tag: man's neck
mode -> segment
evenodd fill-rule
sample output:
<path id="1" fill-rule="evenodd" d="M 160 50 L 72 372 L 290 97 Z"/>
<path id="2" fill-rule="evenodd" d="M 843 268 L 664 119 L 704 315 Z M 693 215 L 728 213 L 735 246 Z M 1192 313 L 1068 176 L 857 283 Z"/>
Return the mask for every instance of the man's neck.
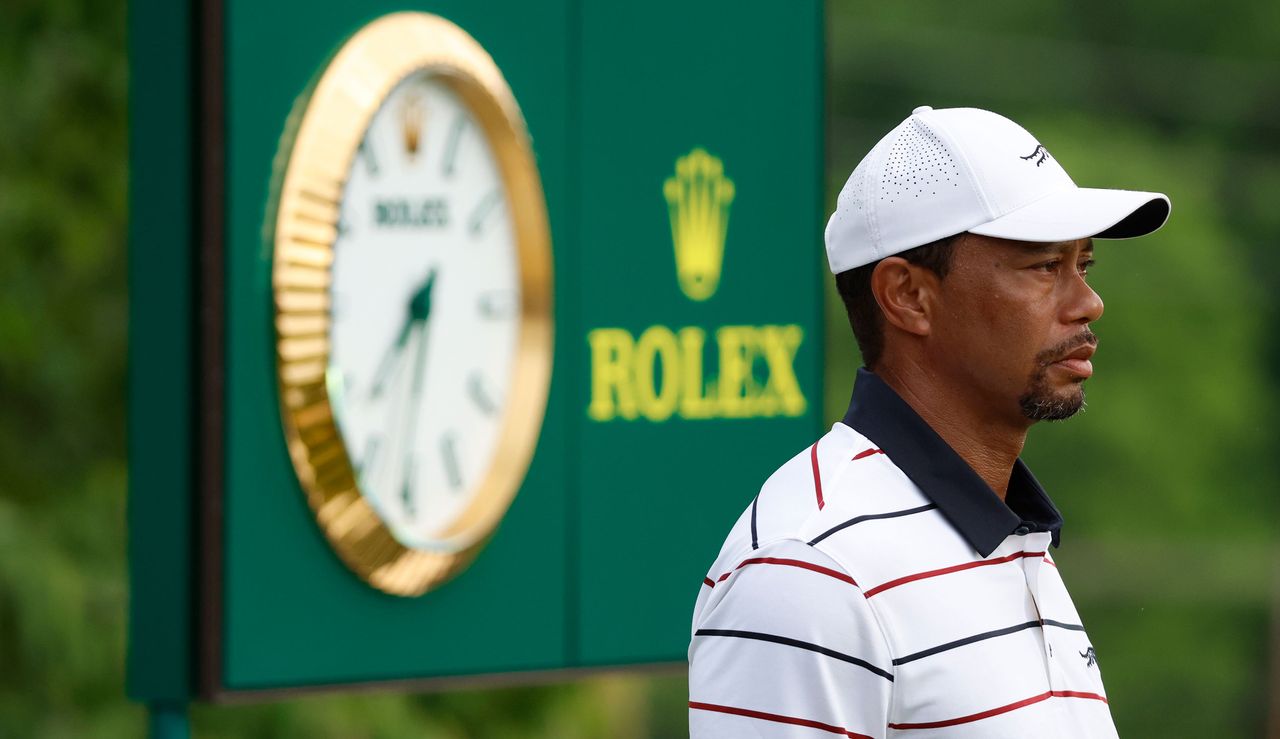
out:
<path id="1" fill-rule="evenodd" d="M 988 408 L 975 407 L 978 394 L 967 388 L 952 387 L 940 376 L 910 362 L 895 362 L 878 366 L 875 371 L 985 482 L 1001 499 L 1005 499 L 1013 466 L 1024 445 L 1028 426 L 1002 417 Z"/>

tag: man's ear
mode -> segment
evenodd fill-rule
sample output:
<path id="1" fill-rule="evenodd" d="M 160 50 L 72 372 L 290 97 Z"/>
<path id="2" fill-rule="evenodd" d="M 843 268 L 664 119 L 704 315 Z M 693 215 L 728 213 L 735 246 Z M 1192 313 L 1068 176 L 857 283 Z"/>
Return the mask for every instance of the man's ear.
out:
<path id="1" fill-rule="evenodd" d="M 913 335 L 926 336 L 931 332 L 931 321 L 938 284 L 938 278 L 930 269 L 912 264 L 900 257 L 886 257 L 875 267 L 871 280 L 871 288 L 888 324 Z"/>

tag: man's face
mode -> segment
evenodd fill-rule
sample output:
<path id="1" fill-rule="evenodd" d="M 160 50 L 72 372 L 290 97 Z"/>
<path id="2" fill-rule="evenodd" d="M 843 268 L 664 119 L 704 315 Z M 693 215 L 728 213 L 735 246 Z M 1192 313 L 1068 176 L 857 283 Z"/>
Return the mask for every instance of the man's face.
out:
<path id="1" fill-rule="evenodd" d="M 1085 281 L 1093 255 L 1092 239 L 1046 244 L 967 235 L 957 242 L 949 274 L 939 284 L 939 311 L 932 323 L 930 350 L 932 365 L 975 390 L 977 401 L 1024 421 L 1059 420 L 1073 415 L 1084 406 L 1083 382 L 1093 373 L 1089 360 L 1097 341 L 1088 326 L 1103 314 L 1103 302 Z"/>

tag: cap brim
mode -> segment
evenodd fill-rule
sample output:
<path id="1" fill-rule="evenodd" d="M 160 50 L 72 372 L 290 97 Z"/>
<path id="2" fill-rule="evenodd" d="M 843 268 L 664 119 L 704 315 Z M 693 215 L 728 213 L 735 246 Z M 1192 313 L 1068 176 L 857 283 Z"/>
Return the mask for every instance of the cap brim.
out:
<path id="1" fill-rule="evenodd" d="M 999 218 L 968 230 L 976 234 L 1021 241 L 1048 242 L 1068 241 L 1085 238 L 1118 239 L 1138 237 L 1158 230 L 1168 219 L 1171 208 L 1168 198 L 1161 193 L 1121 190 L 1075 188 L 1050 195 Z"/>

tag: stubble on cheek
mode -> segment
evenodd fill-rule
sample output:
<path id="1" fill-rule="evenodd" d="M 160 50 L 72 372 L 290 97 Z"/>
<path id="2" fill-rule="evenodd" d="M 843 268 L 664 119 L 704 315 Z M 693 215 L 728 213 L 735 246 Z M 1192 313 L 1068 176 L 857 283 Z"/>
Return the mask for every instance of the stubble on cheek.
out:
<path id="1" fill-rule="evenodd" d="M 1086 408 L 1086 400 L 1083 379 L 1074 380 L 1065 390 L 1055 392 L 1049 380 L 1048 372 L 1053 362 L 1064 355 L 1084 345 L 1096 345 L 1097 337 L 1087 327 L 1082 334 L 1037 355 L 1035 368 L 1028 379 L 1026 389 L 1019 398 L 1019 404 L 1024 416 L 1033 421 L 1050 421 L 1065 420 Z"/>
<path id="2" fill-rule="evenodd" d="M 1049 384 L 1047 374 L 1048 366 L 1040 366 L 1029 380 L 1026 391 L 1019 397 L 1019 404 L 1024 417 L 1034 421 L 1057 421 L 1069 418 L 1086 407 L 1085 393 L 1082 380 L 1075 382 L 1072 386 L 1061 392 L 1054 392 Z"/>

